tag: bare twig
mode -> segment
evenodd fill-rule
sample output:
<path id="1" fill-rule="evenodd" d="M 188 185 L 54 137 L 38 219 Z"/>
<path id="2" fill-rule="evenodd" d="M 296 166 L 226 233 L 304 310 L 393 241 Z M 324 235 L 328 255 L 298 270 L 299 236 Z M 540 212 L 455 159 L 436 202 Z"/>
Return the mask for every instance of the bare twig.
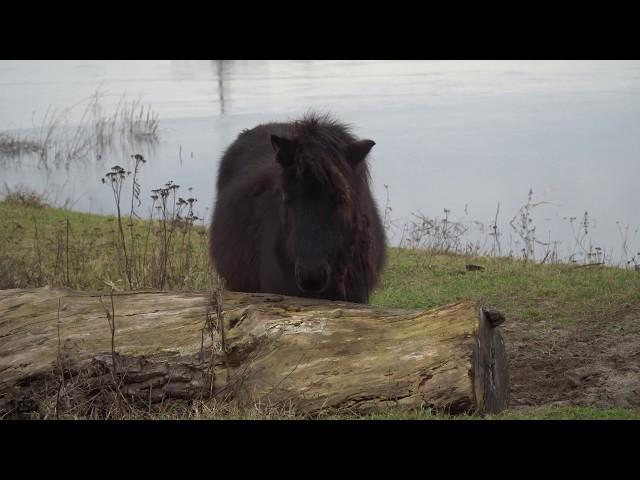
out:
<path id="1" fill-rule="evenodd" d="M 61 300 L 59 296 L 58 300 L 57 321 L 57 336 L 58 340 L 57 355 L 57 360 L 60 376 L 59 386 L 58 387 L 56 397 L 56 410 L 55 408 L 56 419 L 59 419 L 60 403 L 60 395 L 65 383 L 63 362 L 61 352 L 60 322 L 60 310 Z"/>

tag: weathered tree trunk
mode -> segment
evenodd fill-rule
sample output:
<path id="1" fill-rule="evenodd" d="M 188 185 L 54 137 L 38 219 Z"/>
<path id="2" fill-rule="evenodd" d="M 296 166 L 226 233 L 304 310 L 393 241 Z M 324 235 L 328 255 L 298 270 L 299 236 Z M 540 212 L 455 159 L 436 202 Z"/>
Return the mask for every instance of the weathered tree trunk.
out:
<path id="1" fill-rule="evenodd" d="M 462 302 L 427 311 L 393 310 L 361 305 L 272 295 L 223 292 L 224 340 L 209 294 L 153 291 L 106 294 L 44 288 L 40 289 L 0 291 L 0 415 L 12 416 L 20 412 L 38 410 L 38 402 L 55 391 L 60 400 L 60 390 L 72 391 L 64 382 L 75 383 L 75 405 L 88 402 L 109 385 L 126 401 L 140 401 L 149 404 L 177 399 L 217 399 L 244 404 L 288 405 L 306 414 L 339 411 L 368 413 L 394 407 L 410 409 L 428 407 L 455 413 L 466 411 L 497 412 L 507 407 L 509 387 L 505 348 L 497 326 L 505 318 L 472 302 Z M 113 338 L 110 324 L 115 313 Z"/>

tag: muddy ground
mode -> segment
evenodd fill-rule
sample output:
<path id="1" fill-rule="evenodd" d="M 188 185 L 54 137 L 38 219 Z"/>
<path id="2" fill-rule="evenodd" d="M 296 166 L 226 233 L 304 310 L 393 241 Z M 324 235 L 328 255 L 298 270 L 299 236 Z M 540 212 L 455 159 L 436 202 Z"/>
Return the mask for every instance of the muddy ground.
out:
<path id="1" fill-rule="evenodd" d="M 577 325 L 552 328 L 533 324 L 515 319 L 509 320 L 501 325 L 509 357 L 511 384 L 510 408 L 517 409 L 547 405 L 640 408 L 640 305 L 626 305 L 620 310 L 605 318 L 596 318 L 584 321 Z"/>

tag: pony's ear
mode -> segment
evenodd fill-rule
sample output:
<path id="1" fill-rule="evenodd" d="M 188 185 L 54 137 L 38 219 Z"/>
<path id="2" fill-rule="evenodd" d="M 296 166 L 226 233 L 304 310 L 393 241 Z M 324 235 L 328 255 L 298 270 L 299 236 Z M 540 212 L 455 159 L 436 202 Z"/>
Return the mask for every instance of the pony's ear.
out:
<path id="1" fill-rule="evenodd" d="M 295 143 L 291 140 L 286 138 L 275 135 L 271 135 L 270 138 L 272 146 L 276 155 L 276 160 L 285 168 L 289 166 L 293 163 L 295 155 L 296 147 Z"/>
<path id="2" fill-rule="evenodd" d="M 366 157 L 372 148 L 375 144 L 375 142 L 371 140 L 366 139 L 353 142 L 346 147 L 346 157 L 349 162 L 353 168 L 357 167 Z"/>

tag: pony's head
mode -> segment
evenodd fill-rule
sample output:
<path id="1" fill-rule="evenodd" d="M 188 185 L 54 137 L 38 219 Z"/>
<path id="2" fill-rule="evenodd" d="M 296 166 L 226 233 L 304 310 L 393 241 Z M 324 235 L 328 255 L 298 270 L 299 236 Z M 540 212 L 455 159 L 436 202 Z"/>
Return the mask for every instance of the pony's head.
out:
<path id="1" fill-rule="evenodd" d="M 331 298 L 344 298 L 344 278 L 349 261 L 354 252 L 354 241 L 357 224 L 357 197 L 362 183 L 367 181 L 368 172 L 364 163 L 366 157 L 375 143 L 370 140 L 354 140 L 348 135 L 346 143 L 343 137 L 331 136 L 331 130 L 322 130 L 306 124 L 298 128 L 298 134 L 291 137 L 271 135 L 270 140 L 275 152 L 276 161 L 281 165 L 282 217 L 285 235 L 284 243 L 288 255 L 294 266 L 294 276 L 297 287 L 306 295 L 322 295 Z"/>

